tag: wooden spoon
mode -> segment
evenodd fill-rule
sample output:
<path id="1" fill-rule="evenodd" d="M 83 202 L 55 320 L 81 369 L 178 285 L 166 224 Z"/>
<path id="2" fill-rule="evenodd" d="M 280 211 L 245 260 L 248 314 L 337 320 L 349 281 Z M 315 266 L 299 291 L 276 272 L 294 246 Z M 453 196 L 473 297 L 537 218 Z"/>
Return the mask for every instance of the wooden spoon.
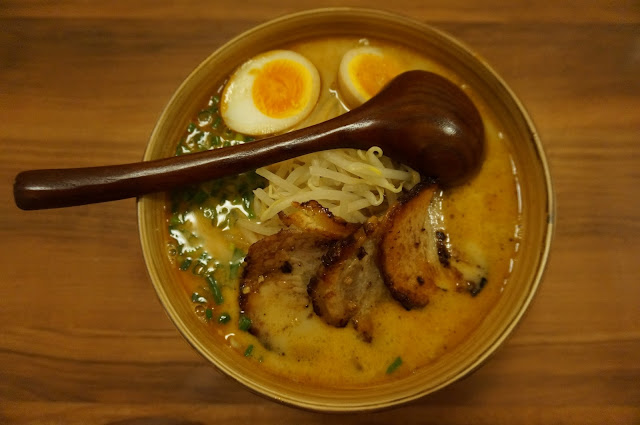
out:
<path id="1" fill-rule="evenodd" d="M 240 173 L 312 152 L 338 148 L 368 149 L 373 146 L 381 147 L 385 155 L 414 168 L 424 177 L 435 177 L 444 186 L 459 184 L 464 181 L 478 169 L 483 159 L 484 145 L 484 128 L 480 115 L 472 102 L 461 89 L 443 77 L 424 71 L 410 71 L 397 76 L 378 94 L 361 106 L 333 119 L 310 127 L 239 145 L 192 154 L 138 163 L 86 168 L 34 170 L 18 173 L 14 185 L 14 196 L 17 207 L 27 210 L 72 206 L 127 198 Z"/>

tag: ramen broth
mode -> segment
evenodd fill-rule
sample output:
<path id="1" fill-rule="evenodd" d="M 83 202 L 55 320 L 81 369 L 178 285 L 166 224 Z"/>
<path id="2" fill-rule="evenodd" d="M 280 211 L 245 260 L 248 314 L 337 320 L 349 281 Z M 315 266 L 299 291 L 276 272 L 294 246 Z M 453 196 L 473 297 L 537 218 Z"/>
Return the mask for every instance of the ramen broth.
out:
<path id="1" fill-rule="evenodd" d="M 413 50 L 379 41 L 368 40 L 369 44 L 391 48 L 405 69 L 422 69 L 443 75 L 465 89 L 480 111 L 486 130 L 486 156 L 481 169 L 468 183 L 442 192 L 440 222 L 448 234 L 451 245 L 486 268 L 486 284 L 475 297 L 467 292 L 438 291 L 424 308 L 407 311 L 391 298 L 376 305 L 372 316 L 374 333 L 370 342 L 364 341 L 351 326 L 338 328 L 327 325 L 317 315 L 304 322 L 305 328 L 289 352 L 279 354 L 266 348 L 248 331 L 250 324 L 239 309 L 238 290 L 244 258 L 251 244 L 260 237 L 234 225 L 237 218 L 248 217 L 255 220 L 253 189 L 266 186 L 266 181 L 253 172 L 210 182 L 171 194 L 167 201 L 168 254 L 185 289 L 185 298 L 191 297 L 194 314 L 201 318 L 201 326 L 209 328 L 213 339 L 237 352 L 238 361 L 248 362 L 276 376 L 320 387 L 356 387 L 403 377 L 433 362 L 473 332 L 496 303 L 506 286 L 518 246 L 520 227 L 517 172 L 499 120 L 483 103 L 482 99 L 456 75 Z M 321 79 L 321 92 L 316 107 L 298 128 L 323 121 L 346 111 L 337 89 L 337 70 L 343 53 L 365 41 L 354 38 L 311 39 L 282 47 L 302 54 L 317 66 Z M 228 129 L 219 117 L 219 93 L 212 93 L 211 99 L 193 119 L 175 153 L 179 154 L 240 143 L 250 143 L 251 138 Z"/>

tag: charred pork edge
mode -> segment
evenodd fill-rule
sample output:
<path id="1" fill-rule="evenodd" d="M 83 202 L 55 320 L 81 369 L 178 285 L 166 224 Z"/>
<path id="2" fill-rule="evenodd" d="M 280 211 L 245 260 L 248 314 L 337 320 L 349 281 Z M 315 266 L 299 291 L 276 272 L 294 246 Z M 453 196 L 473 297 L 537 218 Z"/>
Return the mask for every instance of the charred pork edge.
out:
<path id="1" fill-rule="evenodd" d="M 436 184 L 435 180 L 431 179 L 425 179 L 414 186 L 406 195 L 401 197 L 384 218 L 384 227 L 381 231 L 381 234 L 379 246 L 382 246 L 387 236 L 389 228 L 393 222 L 396 215 L 406 204 L 417 196 L 424 190 L 430 188 Z M 383 254 L 382 249 L 378 249 L 376 257 L 376 263 L 381 273 L 385 285 L 391 293 L 392 297 L 402 305 L 407 311 L 417 308 L 425 307 L 430 302 L 422 303 L 414 303 L 407 294 L 396 289 L 395 284 L 393 280 L 384 267 Z"/>
<path id="2" fill-rule="evenodd" d="M 354 232 L 345 238 L 334 242 L 323 256 L 321 265 L 316 274 L 311 278 L 307 288 L 307 292 L 311 300 L 314 312 L 320 317 L 324 317 L 322 310 L 316 299 L 321 297 L 316 292 L 318 284 L 321 278 L 325 276 L 327 268 L 346 260 L 352 253 L 357 240 L 354 236 Z M 336 327 L 346 327 L 351 319 L 341 320 L 336 324 L 330 324 Z"/>

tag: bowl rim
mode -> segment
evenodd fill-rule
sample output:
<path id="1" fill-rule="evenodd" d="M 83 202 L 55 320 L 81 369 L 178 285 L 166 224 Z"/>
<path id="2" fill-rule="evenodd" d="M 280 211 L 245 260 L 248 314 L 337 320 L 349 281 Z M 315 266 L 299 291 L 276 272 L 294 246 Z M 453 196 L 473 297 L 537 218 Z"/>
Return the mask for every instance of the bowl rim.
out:
<path id="1" fill-rule="evenodd" d="M 159 279 L 153 266 L 153 259 L 144 244 L 144 236 L 148 229 L 143 219 L 145 210 L 153 195 L 145 195 L 137 199 L 137 217 L 140 241 L 147 272 L 157 296 L 167 315 L 187 343 L 209 362 L 228 377 L 240 383 L 244 388 L 269 399 L 288 405 L 312 411 L 331 412 L 361 412 L 385 409 L 412 401 L 439 390 L 469 375 L 478 369 L 496 352 L 513 333 L 527 311 L 538 290 L 546 271 L 555 229 L 556 202 L 553 184 L 545 151 L 532 118 L 520 99 L 486 60 L 462 41 L 431 25 L 401 14 L 378 9 L 354 7 L 322 7 L 286 14 L 266 21 L 250 28 L 233 37 L 209 54 L 182 81 L 164 107 L 149 138 L 143 157 L 144 161 L 151 159 L 151 142 L 158 137 L 160 123 L 165 119 L 180 93 L 184 90 L 188 80 L 206 66 L 207 61 L 245 38 L 274 25 L 289 21 L 321 14 L 347 16 L 354 13 L 362 17 L 386 20 L 401 20 L 404 24 L 423 31 L 434 33 L 451 44 L 466 52 L 481 64 L 516 106 L 525 124 L 528 135 L 528 142 L 532 143 L 545 182 L 547 222 L 537 260 L 538 267 L 535 274 L 530 280 L 530 290 L 522 302 L 521 307 L 503 327 L 501 332 L 495 337 L 491 344 L 446 381 L 405 396 L 391 399 L 354 403 L 347 406 L 329 405 L 320 402 L 316 403 L 291 397 L 282 397 L 233 372 L 230 368 L 208 354 L 187 327 L 178 323 L 179 317 L 178 313 L 170 303 L 165 302 L 166 294 L 158 283 Z"/>

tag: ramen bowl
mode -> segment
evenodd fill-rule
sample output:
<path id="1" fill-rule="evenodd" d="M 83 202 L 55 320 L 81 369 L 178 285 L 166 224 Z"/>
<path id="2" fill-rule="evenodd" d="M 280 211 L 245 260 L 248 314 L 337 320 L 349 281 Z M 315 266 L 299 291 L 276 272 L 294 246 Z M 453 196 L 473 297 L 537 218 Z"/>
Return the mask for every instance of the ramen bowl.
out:
<path id="1" fill-rule="evenodd" d="M 376 410 L 408 402 L 438 390 L 462 378 L 478 368 L 502 345 L 521 320 L 540 284 L 548 256 L 553 227 L 553 193 L 545 156 L 535 128 L 523 106 L 506 84 L 487 64 L 463 44 L 444 33 L 422 23 L 381 11 L 345 8 L 331 8 L 307 11 L 279 18 L 256 27 L 238 36 L 216 50 L 197 67 L 180 86 L 163 112 L 151 136 L 144 158 L 149 160 L 172 156 L 187 127 L 213 94 L 218 93 L 221 82 L 248 59 L 261 53 L 304 40 L 340 37 L 361 40 L 374 39 L 417 50 L 440 67 L 451 71 L 454 82 L 473 93 L 472 98 L 483 104 L 482 110 L 497 118 L 500 124 L 498 135 L 508 152 L 516 183 L 514 197 L 519 216 L 508 275 L 500 285 L 499 295 L 494 304 L 463 339 L 423 365 L 395 378 L 374 380 L 367 384 L 340 384 L 339 380 L 330 385 L 312 385 L 294 376 L 283 377 L 261 367 L 259 359 L 251 359 L 252 344 L 242 355 L 221 340 L 207 323 L 207 319 L 215 319 L 210 312 L 205 318 L 194 313 L 194 303 L 198 295 L 184 288 L 179 274 L 184 273 L 168 251 L 168 194 L 159 193 L 141 197 L 138 202 L 139 231 L 148 272 L 158 296 L 168 315 L 188 343 L 221 372 L 245 386 L 249 390 L 279 402 L 314 411 L 345 412 Z M 395 364 L 390 364 L 387 372 L 392 372 Z"/>

